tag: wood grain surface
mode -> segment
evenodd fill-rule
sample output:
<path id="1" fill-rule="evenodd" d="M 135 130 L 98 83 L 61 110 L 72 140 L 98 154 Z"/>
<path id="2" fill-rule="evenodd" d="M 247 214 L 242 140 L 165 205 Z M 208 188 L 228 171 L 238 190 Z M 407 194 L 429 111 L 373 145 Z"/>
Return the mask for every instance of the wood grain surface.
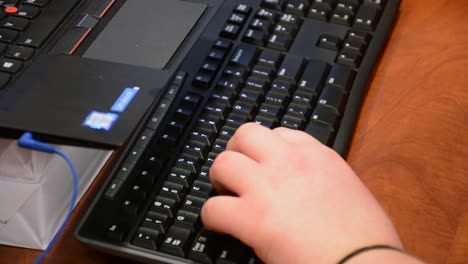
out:
<path id="1" fill-rule="evenodd" d="M 385 208 L 393 220 L 408 251 L 431 263 L 468 264 L 468 61 L 468 0 L 403 0 L 399 18 L 375 74 L 364 102 L 347 160 Z M 73 217 L 64 234 L 43 263 L 132 263 L 91 249 L 77 241 L 73 235 L 76 226 L 95 194 L 103 177 L 102 173 L 75 210 Z M 0 263 L 32 263 L 39 251 L 4 246 L 0 246 Z"/>

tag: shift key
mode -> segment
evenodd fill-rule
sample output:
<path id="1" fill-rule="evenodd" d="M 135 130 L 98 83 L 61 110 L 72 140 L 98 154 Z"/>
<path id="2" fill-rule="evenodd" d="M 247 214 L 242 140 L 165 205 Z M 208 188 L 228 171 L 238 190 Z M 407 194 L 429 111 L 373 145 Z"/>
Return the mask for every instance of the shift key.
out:
<path id="1" fill-rule="evenodd" d="M 43 9 L 41 15 L 38 16 L 34 21 L 21 35 L 17 43 L 18 45 L 34 47 L 35 48 L 39 48 L 57 27 L 67 15 L 74 7 L 80 0 L 68 0 L 66 1 L 53 1 Z"/>

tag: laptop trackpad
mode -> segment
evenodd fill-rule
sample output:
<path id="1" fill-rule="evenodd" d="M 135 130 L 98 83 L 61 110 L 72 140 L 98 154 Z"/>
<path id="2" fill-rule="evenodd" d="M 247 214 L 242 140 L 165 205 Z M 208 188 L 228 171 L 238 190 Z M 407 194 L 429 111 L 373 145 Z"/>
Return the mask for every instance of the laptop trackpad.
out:
<path id="1" fill-rule="evenodd" d="M 195 3 L 176 0 L 132 0 L 126 2 L 84 54 L 83 57 L 91 58 L 95 59 L 161 69 L 165 66 L 196 23 L 207 7 L 205 4 Z"/>

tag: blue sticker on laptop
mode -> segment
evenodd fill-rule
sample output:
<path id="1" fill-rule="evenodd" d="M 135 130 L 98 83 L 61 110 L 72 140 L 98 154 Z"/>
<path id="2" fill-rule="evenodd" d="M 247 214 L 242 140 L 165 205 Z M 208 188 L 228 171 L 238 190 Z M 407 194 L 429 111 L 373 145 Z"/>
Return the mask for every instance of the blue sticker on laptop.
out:
<path id="1" fill-rule="evenodd" d="M 112 107 L 111 110 L 115 112 L 122 112 L 124 111 L 135 96 L 139 90 L 139 87 L 134 87 L 132 88 L 126 88 L 115 102 Z"/>
<path id="2" fill-rule="evenodd" d="M 119 116 L 117 114 L 113 113 L 106 113 L 102 112 L 92 111 L 86 118 L 82 125 L 93 129 L 100 130 L 104 130 L 109 131 Z"/>

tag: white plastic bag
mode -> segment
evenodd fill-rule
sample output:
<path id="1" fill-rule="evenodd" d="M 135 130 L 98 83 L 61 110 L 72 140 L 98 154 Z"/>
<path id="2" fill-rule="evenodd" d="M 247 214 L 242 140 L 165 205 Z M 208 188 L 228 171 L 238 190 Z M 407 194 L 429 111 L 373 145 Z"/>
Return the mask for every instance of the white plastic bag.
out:
<path id="1" fill-rule="evenodd" d="M 15 140 L 0 139 L 0 244 L 17 246 L 36 249 L 45 249 L 62 223 L 68 210 L 73 186 L 71 171 L 68 165 L 60 156 L 46 153 L 19 148 Z M 79 178 L 79 189 L 77 203 L 111 154 L 111 151 L 58 145 L 56 147 L 68 155 L 75 165 Z"/>

